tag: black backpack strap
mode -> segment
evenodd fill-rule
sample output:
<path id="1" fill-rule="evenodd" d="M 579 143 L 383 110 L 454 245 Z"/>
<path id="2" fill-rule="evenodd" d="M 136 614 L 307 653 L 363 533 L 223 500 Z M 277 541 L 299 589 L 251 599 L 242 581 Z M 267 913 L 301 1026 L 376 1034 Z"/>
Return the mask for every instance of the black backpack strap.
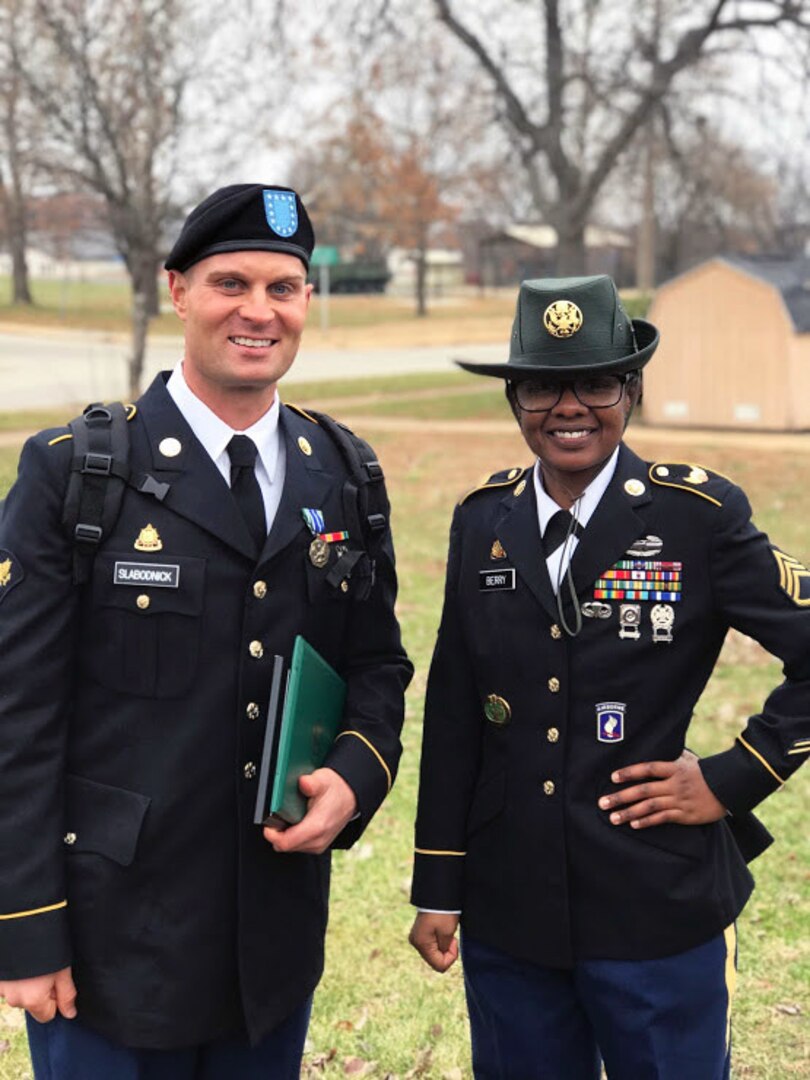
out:
<path id="1" fill-rule="evenodd" d="M 388 525 L 388 505 L 384 489 L 384 474 L 381 466 L 370 446 L 346 427 L 326 414 L 307 409 L 308 413 L 328 433 L 339 450 L 347 467 L 348 477 L 343 486 L 343 504 L 349 531 L 362 538 L 367 546 L 382 536 Z"/>
<path id="2" fill-rule="evenodd" d="M 129 434 L 127 428 L 127 407 L 117 402 L 107 405 L 96 403 L 89 405 L 80 416 L 70 422 L 69 428 L 73 438 L 73 454 L 63 508 L 63 524 L 73 544 L 73 582 L 82 585 L 88 580 L 93 560 L 103 539 L 110 533 L 117 519 L 129 474 Z"/>

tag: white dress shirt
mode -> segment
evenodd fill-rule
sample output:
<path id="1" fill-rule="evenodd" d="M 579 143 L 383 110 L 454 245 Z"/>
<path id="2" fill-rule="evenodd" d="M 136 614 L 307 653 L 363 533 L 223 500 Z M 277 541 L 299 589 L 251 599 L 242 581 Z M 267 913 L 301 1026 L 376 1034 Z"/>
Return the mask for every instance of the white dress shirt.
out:
<path id="1" fill-rule="evenodd" d="M 600 472 L 576 500 L 570 510 L 572 515 L 584 530 L 597 507 L 615 472 L 619 450 L 618 446 Z M 580 540 L 573 532 L 564 544 L 559 547 L 545 560 L 553 589 L 556 594 Z M 542 463 L 538 458 L 533 471 L 540 532 L 542 537 L 552 516 L 562 508 L 550 497 L 543 486 L 542 475 Z"/>
<path id="2" fill-rule="evenodd" d="M 259 420 L 244 431 L 235 431 L 221 419 L 191 391 L 184 377 L 182 365 L 179 361 L 167 382 L 167 390 L 193 432 L 215 464 L 229 487 L 231 470 L 227 446 L 234 434 L 244 434 L 251 438 L 257 447 L 255 471 L 264 504 L 268 533 L 274 521 L 283 490 L 286 463 L 285 446 L 278 427 L 280 402 L 277 392 L 271 407 Z"/>

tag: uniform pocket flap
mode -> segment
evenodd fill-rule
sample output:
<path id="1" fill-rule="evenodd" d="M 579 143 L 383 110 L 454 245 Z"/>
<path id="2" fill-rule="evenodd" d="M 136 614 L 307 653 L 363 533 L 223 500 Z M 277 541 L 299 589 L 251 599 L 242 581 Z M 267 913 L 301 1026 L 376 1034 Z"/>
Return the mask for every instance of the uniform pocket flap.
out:
<path id="1" fill-rule="evenodd" d="M 71 852 L 90 852 L 103 855 L 125 867 L 133 862 L 140 833 L 151 799 L 136 792 L 100 783 L 75 775 L 68 775 L 66 793 L 67 808 L 65 841 Z"/>

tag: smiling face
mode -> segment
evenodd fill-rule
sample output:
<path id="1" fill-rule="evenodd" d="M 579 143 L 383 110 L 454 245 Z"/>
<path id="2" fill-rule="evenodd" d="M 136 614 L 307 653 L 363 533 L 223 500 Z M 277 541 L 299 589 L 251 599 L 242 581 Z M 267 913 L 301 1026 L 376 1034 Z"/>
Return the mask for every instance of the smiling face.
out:
<path id="1" fill-rule="evenodd" d="M 193 265 L 186 273 L 169 272 L 169 288 L 175 311 L 184 323 L 185 335 L 184 374 L 190 389 L 229 424 L 237 412 L 241 423 L 248 414 L 257 419 L 272 404 L 278 380 L 289 370 L 297 353 L 312 292 L 303 263 L 295 256 L 267 251 L 241 251 L 210 256 Z"/>
<path id="2" fill-rule="evenodd" d="M 631 379 L 625 386 L 620 401 L 606 408 L 591 409 L 579 401 L 570 385 L 566 386 L 558 403 L 547 412 L 527 412 L 513 405 L 523 437 L 531 450 L 541 460 L 544 486 L 549 495 L 562 507 L 569 508 L 598 473 L 621 441 L 632 407 L 638 397 L 639 382 Z"/>

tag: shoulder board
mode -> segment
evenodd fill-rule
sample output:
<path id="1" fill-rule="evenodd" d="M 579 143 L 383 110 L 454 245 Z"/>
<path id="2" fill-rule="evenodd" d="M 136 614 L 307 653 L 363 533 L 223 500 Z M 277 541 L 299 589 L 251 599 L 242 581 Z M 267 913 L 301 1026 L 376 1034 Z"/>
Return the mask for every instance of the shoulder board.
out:
<path id="1" fill-rule="evenodd" d="M 304 409 L 301 407 L 292 403 L 284 402 L 285 407 L 292 410 L 299 415 L 314 424 L 318 424 L 317 419 Z"/>
<path id="2" fill-rule="evenodd" d="M 723 505 L 722 496 L 730 482 L 727 477 L 696 464 L 683 462 L 655 462 L 650 466 L 649 477 L 652 483 L 658 486 L 667 487 L 689 492 L 702 498 L 719 507 Z"/>
<path id="3" fill-rule="evenodd" d="M 513 468 L 499 471 L 469 490 L 459 501 L 458 505 L 462 505 L 467 499 L 478 492 L 511 486 L 515 484 L 529 471 L 529 467 Z"/>
<path id="4" fill-rule="evenodd" d="M 47 445 L 50 447 L 58 444 L 62 442 L 74 438 L 70 431 L 58 435 L 48 440 Z M 137 406 L 131 402 L 125 404 L 127 422 L 132 421 L 137 413 Z"/>

